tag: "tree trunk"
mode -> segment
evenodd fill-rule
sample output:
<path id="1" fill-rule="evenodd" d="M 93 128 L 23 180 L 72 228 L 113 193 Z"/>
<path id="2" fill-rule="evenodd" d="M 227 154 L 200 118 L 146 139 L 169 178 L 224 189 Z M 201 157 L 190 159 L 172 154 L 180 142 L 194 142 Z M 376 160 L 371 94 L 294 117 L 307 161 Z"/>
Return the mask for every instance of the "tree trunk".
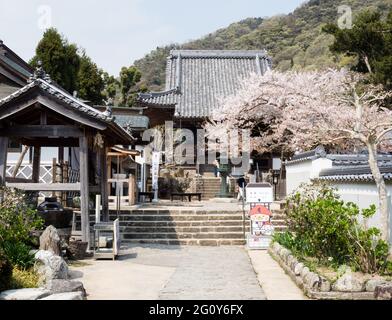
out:
<path id="1" fill-rule="evenodd" d="M 389 207 L 386 184 L 378 166 L 377 159 L 377 151 L 375 143 L 368 142 L 367 146 L 369 153 L 369 165 L 377 187 L 379 198 L 379 208 L 381 221 L 381 225 L 382 239 L 389 242 Z"/>

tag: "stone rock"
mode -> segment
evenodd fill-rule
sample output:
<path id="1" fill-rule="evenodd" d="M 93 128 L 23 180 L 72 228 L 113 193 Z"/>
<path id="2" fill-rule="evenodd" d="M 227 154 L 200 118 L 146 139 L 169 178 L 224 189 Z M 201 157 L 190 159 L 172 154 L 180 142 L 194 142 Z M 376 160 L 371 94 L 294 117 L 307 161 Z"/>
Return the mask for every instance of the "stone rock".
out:
<path id="1" fill-rule="evenodd" d="M 61 242 L 60 237 L 56 228 L 52 226 L 48 226 L 40 237 L 40 250 L 49 251 L 56 255 L 61 256 Z"/>
<path id="2" fill-rule="evenodd" d="M 40 288 L 27 288 L 23 289 L 19 289 L 4 291 L 0 293 L 0 300 L 35 300 L 43 298 L 50 295 L 50 291 Z"/>
<path id="3" fill-rule="evenodd" d="M 67 292 L 65 293 L 58 293 L 51 295 L 47 296 L 42 299 L 39 300 L 84 300 L 83 294 L 80 292 Z"/>
<path id="4" fill-rule="evenodd" d="M 51 280 L 46 283 L 45 288 L 54 294 L 60 293 L 77 292 L 81 292 L 84 298 L 86 296 L 86 292 L 82 282 L 78 281 L 74 281 L 61 279 L 53 279 L 55 280 Z"/>
<path id="5" fill-rule="evenodd" d="M 55 255 L 49 251 L 43 251 L 41 250 L 36 253 L 35 257 L 37 261 L 35 265 L 35 269 L 38 274 L 40 278 L 40 284 L 46 283 L 51 280 L 58 279 L 68 279 L 68 266 L 62 257 Z"/>
<path id="6" fill-rule="evenodd" d="M 298 261 L 294 256 L 289 265 L 289 266 L 292 271 L 294 271 L 297 264 L 298 264 Z"/>
<path id="7" fill-rule="evenodd" d="M 304 267 L 304 264 L 302 263 L 297 263 L 294 268 L 294 272 L 296 276 L 300 276 Z"/>
<path id="8" fill-rule="evenodd" d="M 287 257 L 290 253 L 290 251 L 288 249 L 284 248 L 283 247 L 280 251 L 280 255 L 282 259 L 282 260 L 286 262 Z"/>
<path id="9" fill-rule="evenodd" d="M 331 290 L 331 283 L 326 279 L 321 277 L 320 279 L 319 286 L 319 291 L 322 292 L 330 292 Z"/>
<path id="10" fill-rule="evenodd" d="M 375 290 L 374 295 L 377 300 L 392 300 L 392 283 L 390 282 L 388 283 L 387 283 L 376 286 Z"/>
<path id="11" fill-rule="evenodd" d="M 286 261 L 285 261 L 287 265 L 287 266 L 291 268 L 291 264 L 294 258 L 294 256 L 290 254 L 290 256 L 289 254 L 286 258 Z"/>
<path id="12" fill-rule="evenodd" d="M 303 269 L 301 271 L 300 275 L 304 280 L 306 276 L 310 271 L 308 267 L 303 267 Z"/>
<path id="13" fill-rule="evenodd" d="M 278 253 L 281 248 L 280 244 L 276 242 L 274 242 L 272 246 L 273 251 L 277 253 Z"/>
<path id="14" fill-rule="evenodd" d="M 319 286 L 320 278 L 317 273 L 312 272 L 310 272 L 306 274 L 304 278 L 304 281 L 308 287 L 309 288 L 313 290 L 318 290 Z"/>
<path id="15" fill-rule="evenodd" d="M 374 292 L 376 287 L 380 285 L 388 283 L 387 282 L 387 281 L 383 279 L 371 279 L 366 282 L 366 291 L 369 292 Z"/>
<path id="16" fill-rule="evenodd" d="M 355 276 L 351 271 L 348 271 L 339 278 L 337 280 L 333 285 L 332 287 L 334 291 L 347 292 L 360 292 L 365 290 L 365 284 L 363 280 Z"/>

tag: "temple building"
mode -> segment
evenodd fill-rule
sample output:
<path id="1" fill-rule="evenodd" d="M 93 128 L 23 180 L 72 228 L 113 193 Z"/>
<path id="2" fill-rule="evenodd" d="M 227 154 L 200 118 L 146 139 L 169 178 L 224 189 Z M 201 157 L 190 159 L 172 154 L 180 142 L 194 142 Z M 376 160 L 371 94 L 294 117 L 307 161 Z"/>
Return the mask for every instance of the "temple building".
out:
<path id="1" fill-rule="evenodd" d="M 141 93 L 138 97 L 138 106 L 144 108 L 144 114 L 149 117 L 151 127 L 164 125 L 165 121 L 174 121 L 174 128 L 191 129 L 196 137 L 196 130 L 201 127 L 215 109 L 220 106 L 222 98 L 235 94 L 239 88 L 242 80 L 254 74 L 262 75 L 272 67 L 271 59 L 264 50 L 172 50 L 167 60 L 165 91 L 159 92 Z M 252 169 L 266 172 L 272 168 L 274 155 L 270 154 L 261 155 L 257 154 L 253 158 Z M 208 164 L 199 165 L 195 162 L 195 165 L 185 166 L 187 170 L 195 170 L 197 174 L 210 178 L 214 177 L 214 165 Z"/>

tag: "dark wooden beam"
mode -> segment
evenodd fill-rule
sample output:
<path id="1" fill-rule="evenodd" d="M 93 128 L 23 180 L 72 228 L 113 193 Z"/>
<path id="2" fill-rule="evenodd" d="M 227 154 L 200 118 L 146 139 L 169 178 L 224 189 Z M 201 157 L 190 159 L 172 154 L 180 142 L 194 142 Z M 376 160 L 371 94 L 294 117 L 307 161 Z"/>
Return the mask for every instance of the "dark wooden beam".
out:
<path id="1" fill-rule="evenodd" d="M 73 126 L 59 125 L 18 125 L 0 129 L 0 136 L 11 137 L 58 137 L 62 138 L 71 137 L 77 138 L 82 136 L 83 132 L 78 128 Z"/>
<path id="2" fill-rule="evenodd" d="M 0 187 L 4 186 L 5 185 L 6 171 L 7 161 L 8 141 L 9 141 L 7 137 L 0 137 Z"/>
<path id="3" fill-rule="evenodd" d="M 40 168 L 41 152 L 41 148 L 40 146 L 36 146 L 34 147 L 33 156 L 32 175 L 32 179 L 34 183 L 38 183 L 39 182 Z"/>
<path id="4" fill-rule="evenodd" d="M 20 190 L 29 191 L 79 191 L 80 189 L 80 183 L 50 183 L 52 184 L 44 183 L 29 183 L 11 182 L 7 182 L 7 187 L 15 188 Z"/>
<path id="5" fill-rule="evenodd" d="M 80 175 L 80 194 L 81 216 L 82 240 L 90 244 L 89 219 L 89 185 L 88 162 L 88 138 L 84 136 L 79 138 L 79 153 Z"/>
<path id="6" fill-rule="evenodd" d="M 43 125 L 47 125 L 47 114 L 46 110 L 41 110 L 40 117 L 40 124 Z"/>
<path id="7" fill-rule="evenodd" d="M 20 139 L 20 140 L 23 145 L 30 146 L 52 147 L 78 147 L 79 145 L 79 140 L 76 138 L 37 138 L 31 139 L 23 138 L 25 139 Z"/>

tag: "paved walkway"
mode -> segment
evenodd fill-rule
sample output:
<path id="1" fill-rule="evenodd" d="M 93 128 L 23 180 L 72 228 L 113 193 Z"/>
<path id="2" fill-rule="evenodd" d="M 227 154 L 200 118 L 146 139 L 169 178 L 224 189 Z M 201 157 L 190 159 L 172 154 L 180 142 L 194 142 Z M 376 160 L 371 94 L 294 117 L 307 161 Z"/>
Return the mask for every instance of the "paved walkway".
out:
<path id="1" fill-rule="evenodd" d="M 308 299 L 279 265 L 268 253 L 267 251 L 261 250 L 249 250 L 248 253 L 251 260 L 258 279 L 269 301 L 270 300 L 304 300 Z"/>
<path id="2" fill-rule="evenodd" d="M 139 245 L 125 250 L 118 261 L 101 261 L 85 260 L 88 265 L 77 267 L 71 267 L 72 278 L 82 281 L 89 295 L 88 299 L 94 300 L 105 299 L 122 299 L 126 300 L 145 299 L 161 299 L 165 300 L 172 299 L 190 299 L 194 300 L 207 299 L 265 299 L 265 295 L 258 282 L 246 251 L 243 247 L 228 246 L 216 247 L 188 247 L 152 245 Z"/>

